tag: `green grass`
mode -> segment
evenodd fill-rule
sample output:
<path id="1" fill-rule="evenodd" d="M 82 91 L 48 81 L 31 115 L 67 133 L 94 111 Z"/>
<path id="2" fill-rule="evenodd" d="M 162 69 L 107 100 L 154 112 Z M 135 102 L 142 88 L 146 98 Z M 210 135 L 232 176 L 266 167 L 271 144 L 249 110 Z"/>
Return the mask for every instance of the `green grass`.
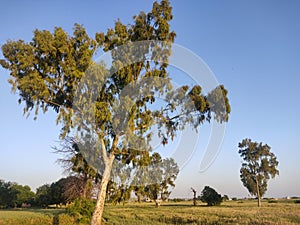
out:
<path id="1" fill-rule="evenodd" d="M 300 204 L 295 204 L 295 201 L 284 201 L 280 200 L 275 203 L 270 203 L 266 200 L 261 208 L 258 208 L 256 201 L 250 201 L 244 200 L 242 201 L 231 201 L 223 203 L 221 206 L 213 207 L 208 207 L 203 204 L 200 204 L 194 207 L 191 202 L 163 203 L 160 208 L 155 208 L 154 203 L 141 203 L 143 204 L 134 203 L 128 204 L 124 206 L 120 205 L 115 206 L 111 205 L 106 205 L 104 215 L 105 224 L 112 224 L 148 225 L 187 224 L 192 225 L 196 224 L 211 225 L 227 224 L 232 225 L 244 224 L 255 225 L 285 225 L 300 224 Z M 74 225 L 74 219 L 64 213 L 62 209 L 57 210 L 29 209 L 21 210 L 0 210 L 0 225 Z"/>

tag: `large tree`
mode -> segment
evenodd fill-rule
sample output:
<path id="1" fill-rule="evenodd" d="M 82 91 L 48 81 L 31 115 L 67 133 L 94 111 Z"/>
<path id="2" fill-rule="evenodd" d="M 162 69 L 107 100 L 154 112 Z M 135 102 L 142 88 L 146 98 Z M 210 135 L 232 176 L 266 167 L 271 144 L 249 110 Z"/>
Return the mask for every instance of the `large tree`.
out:
<path id="1" fill-rule="evenodd" d="M 93 165 L 101 175 L 101 180 L 95 208 L 91 223 L 93 225 L 101 224 L 107 185 L 110 179 L 113 166 L 121 167 L 129 164 L 133 167 L 141 167 L 149 159 L 150 143 L 153 125 L 157 127 L 163 144 L 167 144 L 169 139 L 174 139 L 177 130 L 184 129 L 185 125 L 190 124 L 196 128 L 203 123 L 213 118 L 220 122 L 227 122 L 230 111 L 230 107 L 227 97 L 227 91 L 222 85 L 206 94 L 202 93 L 202 88 L 198 85 L 193 87 L 185 86 L 174 89 L 171 84 L 171 78 L 167 71 L 168 62 L 175 33 L 171 31 L 169 23 L 173 17 L 172 8 L 168 0 L 163 0 L 159 3 L 155 2 L 152 9 L 149 13 L 142 12 L 135 17 L 132 25 L 124 25 L 120 20 L 116 21 L 114 28 L 108 29 L 106 33 L 97 33 L 94 39 L 89 37 L 83 27 L 76 23 L 72 37 L 61 28 L 57 27 L 53 32 L 36 30 L 31 42 L 27 43 L 21 40 L 17 41 L 9 41 L 1 47 L 5 59 L 0 61 L 1 65 L 10 71 L 12 88 L 20 94 L 20 102 L 25 102 L 24 113 L 34 110 L 36 116 L 41 108 L 45 112 L 52 107 L 57 113 L 57 122 L 63 124 L 61 138 L 65 137 L 70 131 L 78 131 L 79 138 L 84 141 L 81 150 L 86 153 L 87 161 Z M 94 63 L 92 57 L 97 48 L 111 53 L 111 63 L 110 68 Z M 164 97 L 166 106 L 159 104 L 154 108 L 156 97 Z"/>
<path id="2" fill-rule="evenodd" d="M 277 169 L 278 163 L 276 156 L 270 151 L 271 147 L 266 144 L 251 141 L 251 139 L 243 139 L 238 145 L 239 149 L 238 153 L 239 153 L 243 160 L 242 166 L 240 170 L 240 174 L 241 180 L 243 184 L 248 190 L 250 194 L 256 196 L 258 200 L 258 207 L 262 206 L 261 205 L 261 198 L 267 190 L 267 183 L 270 178 L 273 178 L 280 173 Z"/>

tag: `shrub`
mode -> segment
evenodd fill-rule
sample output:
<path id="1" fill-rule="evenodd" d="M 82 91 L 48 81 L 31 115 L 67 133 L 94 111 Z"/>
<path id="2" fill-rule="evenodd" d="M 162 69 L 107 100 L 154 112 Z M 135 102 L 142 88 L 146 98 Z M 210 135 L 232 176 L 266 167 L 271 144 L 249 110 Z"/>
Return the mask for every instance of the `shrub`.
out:
<path id="1" fill-rule="evenodd" d="M 93 202 L 87 199 L 83 198 L 78 198 L 67 208 L 67 212 L 71 215 L 74 216 L 77 221 L 77 222 L 86 223 L 90 222 L 91 218 L 92 218 L 92 214 L 95 206 Z"/>
<path id="2" fill-rule="evenodd" d="M 300 200 L 296 200 L 294 201 L 296 204 L 300 204 Z"/>
<path id="3" fill-rule="evenodd" d="M 171 200 L 174 202 L 181 202 L 185 200 L 180 198 L 179 198 L 175 198 Z"/>
<path id="4" fill-rule="evenodd" d="M 210 206 L 220 205 L 222 201 L 222 199 L 221 195 L 217 193 L 214 189 L 208 186 L 204 186 L 206 187 L 202 190 L 201 195 L 200 197 L 201 201 L 205 202 Z"/>
<path id="5" fill-rule="evenodd" d="M 268 200 L 268 203 L 278 203 L 278 201 L 276 200 Z"/>

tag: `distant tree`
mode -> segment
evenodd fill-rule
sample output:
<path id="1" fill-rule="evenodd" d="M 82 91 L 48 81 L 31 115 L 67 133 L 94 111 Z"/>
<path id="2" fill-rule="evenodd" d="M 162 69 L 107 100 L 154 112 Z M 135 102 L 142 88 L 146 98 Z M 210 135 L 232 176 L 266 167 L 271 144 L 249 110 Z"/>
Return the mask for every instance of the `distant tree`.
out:
<path id="1" fill-rule="evenodd" d="M 256 196 L 258 200 L 258 207 L 262 206 L 261 205 L 261 198 L 267 190 L 267 183 L 270 178 L 273 178 L 280 173 L 277 169 L 278 163 L 276 156 L 270 151 L 271 147 L 266 144 L 259 143 L 250 141 L 252 139 L 245 139 L 240 143 L 238 144 L 239 150 L 238 152 L 244 161 L 240 170 L 240 174 L 241 180 L 243 184 L 248 190 L 250 194 Z"/>
<path id="2" fill-rule="evenodd" d="M 16 183 L 13 183 L 10 188 L 10 191 L 13 197 L 12 201 L 15 206 L 17 207 L 21 207 L 23 203 L 30 204 L 32 204 L 35 196 L 35 193 L 31 191 L 31 188 L 27 185 L 23 186 Z"/>
<path id="3" fill-rule="evenodd" d="M 73 176 L 67 176 L 69 177 L 59 179 L 58 181 L 52 183 L 49 190 L 50 198 L 51 199 L 50 204 L 65 204 L 74 200 L 81 197 L 86 198 L 82 195 L 83 189 L 82 181 L 80 178 Z"/>
<path id="4" fill-rule="evenodd" d="M 135 196 L 136 194 L 137 200 L 140 204 L 141 203 L 142 197 L 145 196 L 146 196 L 145 190 L 143 185 L 142 187 L 141 185 L 139 186 L 133 186 L 133 189 Z"/>
<path id="5" fill-rule="evenodd" d="M 14 197 L 13 193 L 12 193 L 10 188 L 11 188 L 12 183 L 3 181 L 4 180 L 0 180 L 0 208 L 14 207 L 13 201 Z"/>
<path id="6" fill-rule="evenodd" d="M 66 182 L 66 178 L 62 178 L 57 181 L 52 183 L 50 186 L 51 203 L 49 204 L 65 204 L 67 203 L 67 199 L 64 195 Z"/>
<path id="7" fill-rule="evenodd" d="M 196 206 L 197 204 L 197 196 L 196 198 L 197 194 L 197 191 L 193 188 L 191 188 L 191 189 L 193 193 L 193 205 Z"/>
<path id="8" fill-rule="evenodd" d="M 162 172 L 163 170 L 162 177 L 162 181 L 160 185 L 161 187 L 161 199 L 163 200 L 167 200 L 169 197 L 171 193 L 170 188 L 174 188 L 175 186 L 175 181 L 179 172 L 179 168 L 177 163 L 175 162 L 173 158 L 165 158 L 167 159 L 163 159 L 162 166 Z"/>
<path id="9" fill-rule="evenodd" d="M 202 202 L 206 202 L 208 206 L 211 206 L 220 205 L 222 201 L 222 199 L 221 195 L 217 193 L 214 189 L 208 186 L 205 186 L 201 193 L 200 198 Z"/>
<path id="10" fill-rule="evenodd" d="M 86 181 L 80 177 L 76 176 L 68 176 L 66 179 L 64 186 L 64 190 L 63 195 L 67 202 L 71 202 L 76 199 L 81 197 L 89 200 L 90 198 L 91 200 L 92 190 L 92 184 L 88 183 L 86 183 Z"/>
<path id="11" fill-rule="evenodd" d="M 224 195 L 222 198 L 222 201 L 228 201 L 229 199 L 228 195 Z"/>
<path id="12" fill-rule="evenodd" d="M 151 179 L 149 184 L 146 185 L 143 191 L 144 194 L 151 199 L 156 201 L 159 198 L 163 199 L 161 200 L 166 200 L 169 196 L 171 192 L 170 188 L 175 186 L 175 181 L 179 172 L 179 170 L 178 166 L 175 161 L 171 158 L 162 159 L 162 158 L 159 153 L 155 153 L 150 156 L 150 163 L 147 169 Z"/>
<path id="13" fill-rule="evenodd" d="M 36 192 L 35 201 L 35 205 L 39 206 L 40 207 L 47 207 L 50 203 L 51 205 L 52 200 L 51 189 L 49 184 L 45 184 L 37 188 Z"/>
<path id="14" fill-rule="evenodd" d="M 79 147 L 81 145 L 80 141 L 75 138 L 71 137 L 66 137 L 61 143 L 60 147 L 54 147 L 55 152 L 64 156 L 57 161 L 65 168 L 67 173 L 72 177 L 67 184 L 66 191 L 69 196 L 72 192 L 76 192 L 77 197 L 81 196 L 81 197 L 89 199 L 92 197 L 92 190 L 95 182 L 96 185 L 101 179 L 101 176 L 95 168 L 94 168 L 88 163 Z M 84 144 L 87 145 L 87 143 Z"/>
<path id="15" fill-rule="evenodd" d="M 133 189 L 133 187 L 131 183 L 131 178 L 130 174 L 132 169 L 131 167 L 115 167 L 113 173 L 117 174 L 109 183 L 107 189 L 108 197 L 107 199 L 114 204 L 118 204 L 123 203 L 123 206 L 130 199 L 131 193 Z"/>

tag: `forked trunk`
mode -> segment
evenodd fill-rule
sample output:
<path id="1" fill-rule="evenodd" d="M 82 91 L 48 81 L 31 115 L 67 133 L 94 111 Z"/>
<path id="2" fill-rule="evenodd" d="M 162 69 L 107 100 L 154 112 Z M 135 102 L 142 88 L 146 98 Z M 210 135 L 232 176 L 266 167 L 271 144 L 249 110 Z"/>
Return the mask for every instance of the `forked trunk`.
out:
<path id="1" fill-rule="evenodd" d="M 259 208 L 261 205 L 261 198 L 260 194 L 258 180 L 256 176 L 256 184 L 257 192 L 258 206 Z"/>
<path id="2" fill-rule="evenodd" d="M 110 157 L 112 158 L 107 158 L 105 161 L 105 170 L 104 170 L 100 185 L 96 203 L 95 207 L 90 224 L 93 225 L 101 225 L 102 223 L 102 216 L 104 208 L 105 201 L 106 195 L 107 186 L 110 179 L 110 178 L 114 157 Z"/>

